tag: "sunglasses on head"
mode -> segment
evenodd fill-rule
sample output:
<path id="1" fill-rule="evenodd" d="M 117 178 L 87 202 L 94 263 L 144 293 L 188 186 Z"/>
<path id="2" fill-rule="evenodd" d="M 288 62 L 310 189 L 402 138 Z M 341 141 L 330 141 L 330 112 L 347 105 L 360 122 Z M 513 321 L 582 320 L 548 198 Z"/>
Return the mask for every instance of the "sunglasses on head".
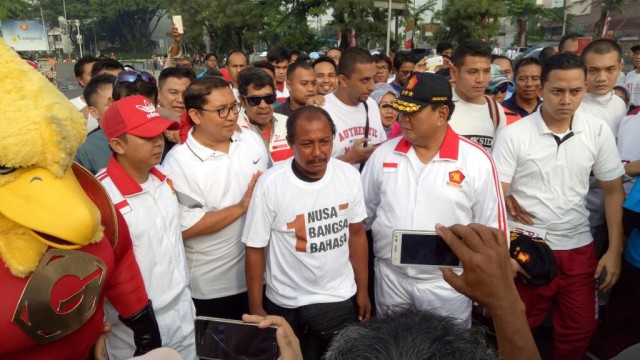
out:
<path id="1" fill-rule="evenodd" d="M 156 79 L 153 75 L 149 73 L 144 71 L 140 72 L 134 71 L 124 71 L 119 74 L 116 79 L 116 83 L 127 82 L 135 82 L 139 78 L 146 82 L 154 84 L 156 83 Z"/>
<path id="2" fill-rule="evenodd" d="M 248 105 L 253 106 L 258 106 L 263 100 L 267 103 L 265 104 L 271 105 L 275 103 L 276 99 L 276 95 L 277 94 L 273 93 L 272 94 L 263 96 L 240 96 L 247 101 Z"/>
<path id="3" fill-rule="evenodd" d="M 494 95 L 499 93 L 502 92 L 507 92 L 509 88 L 509 83 L 505 82 L 497 86 L 492 87 L 488 87 L 486 90 L 486 93 L 490 95 Z"/>

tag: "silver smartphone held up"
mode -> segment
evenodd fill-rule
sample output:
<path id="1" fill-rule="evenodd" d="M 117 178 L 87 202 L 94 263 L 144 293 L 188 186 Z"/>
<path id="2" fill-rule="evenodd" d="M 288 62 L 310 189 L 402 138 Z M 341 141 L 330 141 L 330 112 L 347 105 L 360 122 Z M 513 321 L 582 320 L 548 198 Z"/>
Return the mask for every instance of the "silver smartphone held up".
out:
<path id="1" fill-rule="evenodd" d="M 392 234 L 392 264 L 398 266 L 433 266 L 440 267 L 444 266 L 451 267 L 460 267 L 460 261 L 443 239 L 433 231 L 401 230 L 394 230 Z"/>
<path id="2" fill-rule="evenodd" d="M 173 22 L 179 34 L 184 34 L 184 29 L 183 25 L 182 16 L 180 15 L 176 15 L 172 17 Z"/>
<path id="3" fill-rule="evenodd" d="M 276 326 L 262 329 L 255 324 L 251 324 L 240 321 L 227 319 L 198 316 L 195 321 L 196 347 L 196 354 L 200 359 L 245 360 L 276 360 L 280 357 L 276 336 Z"/>

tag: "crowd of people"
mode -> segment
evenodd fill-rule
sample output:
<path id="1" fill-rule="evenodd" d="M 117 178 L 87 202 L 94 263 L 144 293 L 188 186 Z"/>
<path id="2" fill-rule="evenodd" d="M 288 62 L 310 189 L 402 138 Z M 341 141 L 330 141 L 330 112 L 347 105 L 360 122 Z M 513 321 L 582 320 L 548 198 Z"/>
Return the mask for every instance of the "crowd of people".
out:
<path id="1" fill-rule="evenodd" d="M 491 317 L 501 358 L 539 359 L 532 335 L 549 317 L 554 331 L 550 359 L 583 359 L 587 353 L 607 360 L 640 341 L 640 290 L 640 186 L 635 180 L 640 170 L 640 44 L 631 48 L 637 70 L 622 75 L 622 48 L 609 39 L 595 40 L 579 52 L 576 34 L 565 36 L 556 50 L 515 62 L 479 39 L 436 46 L 443 65 L 429 67 L 425 58 L 402 52 L 391 57 L 355 47 L 309 56 L 274 46 L 252 65 L 244 52 L 234 49 L 222 61 L 213 53 L 203 57 L 206 68 L 196 75 L 191 59 L 182 54 L 181 36 L 174 27 L 174 41 L 159 77 L 126 67 L 113 58 L 84 57 L 75 63 L 75 74 L 84 94 L 71 100 L 87 119 L 87 138 L 74 159 L 96 176 L 127 223 L 135 254 L 162 336 L 162 346 L 176 350 L 185 359 L 197 358 L 193 322 L 197 315 L 241 320 L 282 327 L 278 335 L 283 357 L 311 359 L 384 358 L 420 359 L 425 358 L 493 358 L 497 353 L 471 329 L 473 317 Z M 437 231 L 462 261 L 462 269 L 392 265 L 393 230 Z M 111 324 L 105 350 L 111 359 L 127 358 L 136 351 L 132 333 L 107 303 L 105 320 Z M 473 315 L 474 301 L 484 306 L 483 315 Z"/>

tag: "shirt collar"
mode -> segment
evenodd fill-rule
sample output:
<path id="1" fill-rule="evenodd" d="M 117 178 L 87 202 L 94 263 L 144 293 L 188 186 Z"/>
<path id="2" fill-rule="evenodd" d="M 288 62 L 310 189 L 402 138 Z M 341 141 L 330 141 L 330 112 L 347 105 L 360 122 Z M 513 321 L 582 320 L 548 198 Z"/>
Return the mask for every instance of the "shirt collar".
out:
<path id="1" fill-rule="evenodd" d="M 581 109 L 579 107 L 575 112 L 572 119 L 570 127 L 571 131 L 575 133 L 581 133 L 584 129 L 584 123 L 585 119 Z M 553 134 L 551 130 L 547 126 L 542 117 L 541 111 L 544 104 L 542 104 L 531 116 L 535 116 L 536 122 L 536 126 L 537 130 L 540 135 L 545 134 Z"/>
<path id="2" fill-rule="evenodd" d="M 458 160 L 459 146 L 459 137 L 448 124 L 447 126 L 447 130 L 442 144 L 439 151 L 438 158 L 441 159 L 454 160 L 454 161 Z M 402 137 L 395 147 L 394 151 L 406 155 L 412 146 L 412 145 L 406 138 Z"/>
<path id="3" fill-rule="evenodd" d="M 205 161 L 208 157 L 217 156 L 223 154 L 222 152 L 213 150 L 199 143 L 193 136 L 193 127 L 189 132 L 185 144 L 191 151 L 194 155 L 198 157 L 201 161 Z M 234 132 L 231 138 L 231 142 L 235 142 L 240 140 L 237 132 Z"/>
<path id="4" fill-rule="evenodd" d="M 106 171 L 109 177 L 123 196 L 131 196 L 142 192 L 143 190 L 141 186 L 137 183 L 116 160 L 115 156 L 112 156 L 107 166 Z M 165 181 L 166 177 L 157 167 L 153 167 L 150 171 L 150 175 L 154 176 L 162 182 Z"/>

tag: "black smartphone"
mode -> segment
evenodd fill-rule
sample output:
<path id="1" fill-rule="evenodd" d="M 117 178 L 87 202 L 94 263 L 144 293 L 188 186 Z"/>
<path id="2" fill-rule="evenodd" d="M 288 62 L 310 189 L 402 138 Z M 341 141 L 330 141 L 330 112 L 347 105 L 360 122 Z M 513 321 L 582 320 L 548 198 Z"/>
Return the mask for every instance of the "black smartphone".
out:
<path id="1" fill-rule="evenodd" d="M 197 316 L 195 322 L 196 346 L 196 353 L 199 358 L 204 359 L 243 360 L 276 360 L 280 356 L 276 338 L 276 326 L 263 329 L 259 328 L 254 324 L 250 324 L 235 320 Z"/>
<path id="2" fill-rule="evenodd" d="M 392 234 L 392 265 L 399 265 L 424 266 L 440 266 L 459 267 L 460 263 L 457 257 L 443 239 L 433 231 L 395 230 Z"/>

